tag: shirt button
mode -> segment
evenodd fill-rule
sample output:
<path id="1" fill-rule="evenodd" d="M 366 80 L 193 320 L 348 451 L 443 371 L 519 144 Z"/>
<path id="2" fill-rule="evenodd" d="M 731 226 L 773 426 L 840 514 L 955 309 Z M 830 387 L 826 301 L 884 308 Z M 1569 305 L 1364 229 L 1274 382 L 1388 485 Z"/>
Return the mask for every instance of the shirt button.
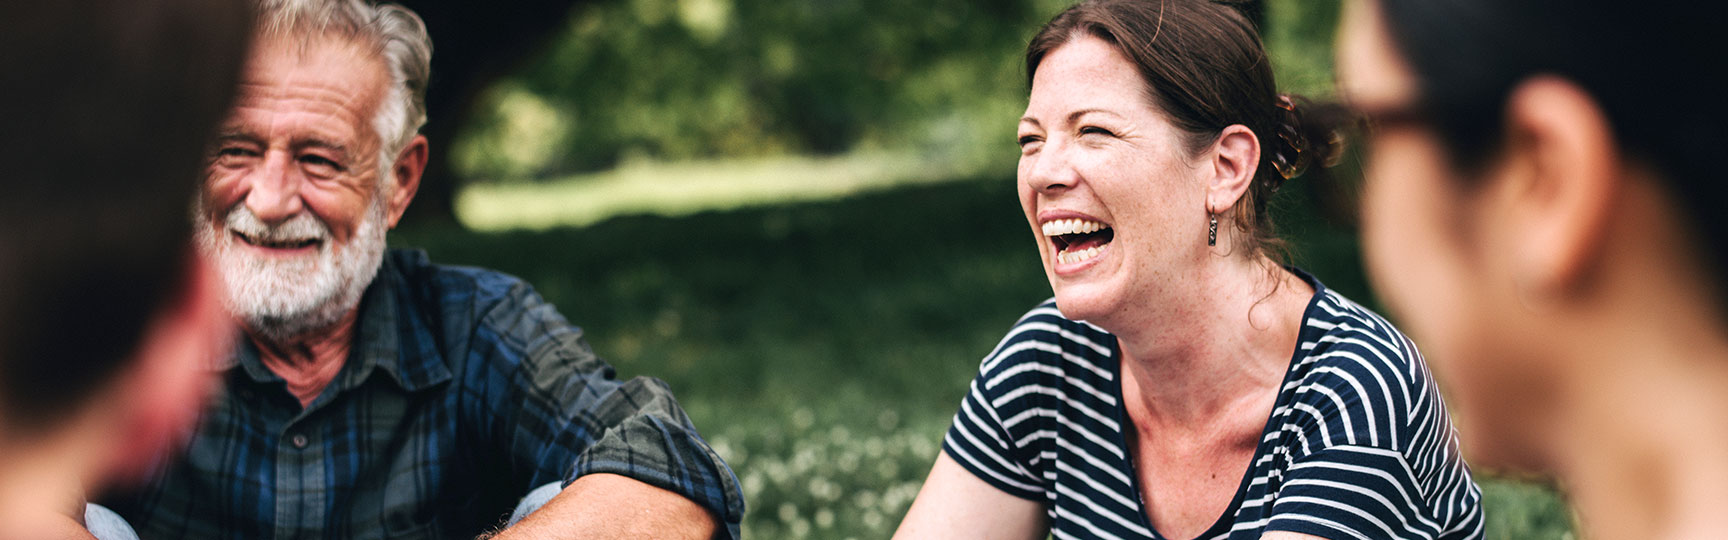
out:
<path id="1" fill-rule="evenodd" d="M 302 434 L 296 434 L 290 439 L 294 447 L 303 449 L 307 446 L 308 440 L 306 436 Z"/>

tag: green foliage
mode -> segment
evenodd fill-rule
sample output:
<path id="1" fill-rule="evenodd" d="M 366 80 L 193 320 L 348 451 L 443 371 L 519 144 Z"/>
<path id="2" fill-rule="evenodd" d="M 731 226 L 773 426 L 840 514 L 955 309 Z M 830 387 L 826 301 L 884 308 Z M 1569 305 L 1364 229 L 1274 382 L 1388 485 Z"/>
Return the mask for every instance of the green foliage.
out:
<path id="1" fill-rule="evenodd" d="M 496 180 L 538 179 L 601 169 L 637 159 L 665 161 L 882 150 L 964 161 L 1012 159 L 1014 122 L 1024 105 L 1025 83 L 1021 57 L 1026 41 L 1039 25 L 1068 4 L 1059 0 L 846 0 L 789 3 L 767 0 L 616 0 L 578 8 L 567 28 L 542 54 L 489 91 L 476 118 L 455 147 L 459 173 L 467 177 Z M 1338 12 L 1338 1 L 1271 0 L 1266 41 L 1284 87 L 1315 96 L 1330 94 L 1330 34 Z"/>
<path id="2" fill-rule="evenodd" d="M 1488 538 L 1502 538 L 1523 540 L 1572 540 L 1577 537 L 1572 530 L 1572 515 L 1565 503 L 1549 488 L 1533 483 L 1521 482 L 1510 479 L 1489 479 L 1481 483 L 1485 507 L 1490 510 L 1486 515 Z"/>
<path id="3" fill-rule="evenodd" d="M 835 0 L 819 2 L 780 2 L 765 0 L 622 0 L 578 9 L 567 31 L 541 56 L 491 91 L 477 121 L 459 143 L 459 166 L 468 176 L 514 179 L 605 168 L 629 159 L 679 160 L 720 156 L 743 157 L 797 153 L 829 154 L 861 148 L 928 148 L 934 152 L 969 152 L 981 141 L 1011 149 L 1012 123 L 1023 86 L 1015 58 L 1025 38 L 1049 12 L 1048 2 L 1029 0 Z M 548 138 L 560 151 L 548 155 L 511 153 L 511 146 L 523 143 L 520 114 L 551 117 L 535 139 Z M 544 105 L 523 108 L 524 93 Z"/>
<path id="4" fill-rule="evenodd" d="M 934 459 L 939 441 L 980 360 L 1021 313 L 1051 295 L 1015 197 L 1014 180 L 996 177 L 876 192 L 844 200 L 704 213 L 675 218 L 646 216 L 618 217 L 592 226 L 532 232 L 476 233 L 454 229 L 395 232 L 391 243 L 426 247 L 436 261 L 498 268 L 527 279 L 567 317 L 588 329 L 588 340 L 626 376 L 650 375 L 666 379 L 703 432 L 740 475 L 747 497 L 746 533 L 749 538 L 885 538 L 894 530 Z M 1302 190 L 1288 189 L 1273 201 L 1295 249 L 1294 260 L 1346 295 L 1369 301 L 1352 235 L 1315 216 Z M 1492 481 L 1487 484 L 1489 538 L 1562 538 L 1570 521 L 1563 505 L 1542 488 Z"/>
<path id="5" fill-rule="evenodd" d="M 1316 98 L 1326 98 L 1334 95 L 1332 44 L 1342 2 L 1335 0 L 1270 0 L 1268 4 L 1267 19 L 1263 33 L 1265 45 L 1273 62 L 1274 73 L 1281 91 Z"/>

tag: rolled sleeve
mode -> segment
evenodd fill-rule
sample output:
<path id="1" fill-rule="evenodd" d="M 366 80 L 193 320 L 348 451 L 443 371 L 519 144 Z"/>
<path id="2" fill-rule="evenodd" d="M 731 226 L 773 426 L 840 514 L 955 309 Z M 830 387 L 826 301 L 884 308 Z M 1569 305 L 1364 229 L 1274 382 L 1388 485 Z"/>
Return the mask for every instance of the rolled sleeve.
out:
<path id="1" fill-rule="evenodd" d="M 483 327 L 495 329 L 504 354 L 493 359 L 497 381 L 506 381 L 504 391 L 485 390 L 487 407 L 503 429 L 496 440 L 506 442 L 512 475 L 524 489 L 560 479 L 565 485 L 586 474 L 607 473 L 628 477 L 684 496 L 723 519 L 731 538 L 739 538 L 744 505 L 739 481 L 721 458 L 701 437 L 664 382 L 647 376 L 618 381 L 612 368 L 594 354 L 582 337 L 582 330 L 570 324 L 523 284 L 513 291 L 514 305 L 493 311 Z"/>
<path id="2" fill-rule="evenodd" d="M 619 474 L 682 495 L 708 509 L 725 520 L 731 538 L 739 538 L 744 504 L 738 480 L 719 456 L 697 433 L 663 381 L 647 377 L 637 377 L 622 384 L 602 401 L 596 411 L 596 419 L 607 426 L 599 440 L 580 454 L 574 467 L 564 480 L 566 485 L 583 475 L 597 473 Z"/>

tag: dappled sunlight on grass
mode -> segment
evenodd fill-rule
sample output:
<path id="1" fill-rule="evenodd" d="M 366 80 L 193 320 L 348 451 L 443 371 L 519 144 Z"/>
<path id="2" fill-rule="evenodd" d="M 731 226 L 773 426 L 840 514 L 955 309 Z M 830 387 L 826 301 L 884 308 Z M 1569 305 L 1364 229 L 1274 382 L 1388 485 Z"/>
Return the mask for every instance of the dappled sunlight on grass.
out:
<path id="1" fill-rule="evenodd" d="M 869 190 L 971 177 L 990 169 L 983 159 L 931 159 L 912 154 L 863 152 L 831 157 L 790 156 L 759 159 L 677 163 L 633 163 L 610 170 L 537 183 L 473 184 L 462 191 L 457 200 L 457 216 L 464 225 L 482 231 L 513 229 L 543 230 L 552 227 L 589 225 L 616 215 L 641 214 L 680 216 L 707 210 L 723 210 L 755 205 L 834 199 Z"/>

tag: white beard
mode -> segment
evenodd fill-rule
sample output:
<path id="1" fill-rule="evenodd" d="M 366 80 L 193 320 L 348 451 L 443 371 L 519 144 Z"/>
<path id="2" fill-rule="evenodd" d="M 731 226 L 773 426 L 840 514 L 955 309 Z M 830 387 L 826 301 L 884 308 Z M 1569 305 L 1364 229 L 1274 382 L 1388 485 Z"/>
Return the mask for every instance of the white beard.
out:
<path id="1" fill-rule="evenodd" d="M 225 308 L 259 337 L 279 342 L 331 327 L 358 305 L 365 290 L 373 280 L 381 264 L 386 241 L 382 196 L 374 198 L 347 246 L 335 248 L 329 226 L 306 211 L 272 227 L 261 221 L 242 203 L 234 205 L 218 222 L 209 222 L 202 196 L 196 199 L 197 243 L 202 253 L 216 264 L 226 288 Z M 317 253 L 291 258 L 260 258 L 235 235 L 236 231 L 256 239 L 283 241 L 318 239 Z"/>

